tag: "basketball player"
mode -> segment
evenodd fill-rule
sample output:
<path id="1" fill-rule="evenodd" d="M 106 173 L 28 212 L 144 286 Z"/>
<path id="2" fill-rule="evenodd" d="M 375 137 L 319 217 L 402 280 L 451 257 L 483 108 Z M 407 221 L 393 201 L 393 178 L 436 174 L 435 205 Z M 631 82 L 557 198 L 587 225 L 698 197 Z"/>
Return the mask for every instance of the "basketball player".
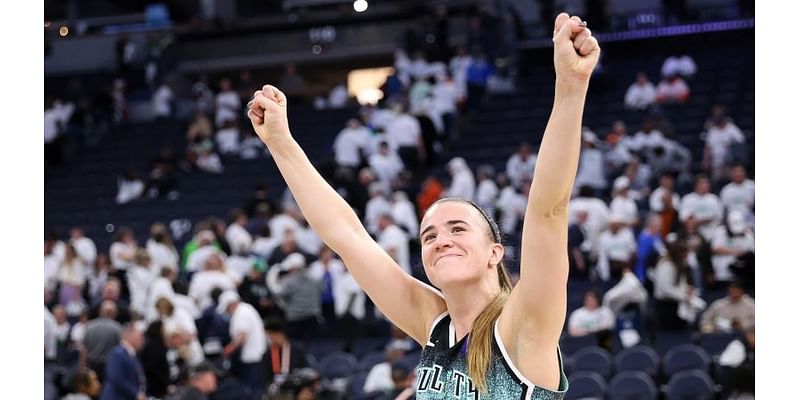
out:
<path id="1" fill-rule="evenodd" d="M 556 77 L 554 105 L 542 142 L 525 215 L 520 258 L 521 278 L 514 288 L 502 261 L 504 251 L 497 225 L 476 205 L 465 200 L 448 198 L 437 201 L 426 211 L 421 223 L 422 263 L 427 277 L 441 292 L 411 277 L 371 238 L 351 208 L 320 176 L 290 133 L 286 113 L 287 99 L 281 91 L 269 84 L 256 92 L 249 106 L 248 115 L 256 132 L 267 146 L 306 219 L 327 245 L 340 255 L 348 269 L 381 311 L 393 322 L 424 347 L 420 364 L 417 368 L 416 399 L 561 399 L 568 386 L 557 343 L 566 317 L 568 201 L 576 173 L 581 142 L 581 120 L 590 77 L 601 53 L 597 41 L 579 18 L 562 13 L 556 18 L 553 41 Z"/>

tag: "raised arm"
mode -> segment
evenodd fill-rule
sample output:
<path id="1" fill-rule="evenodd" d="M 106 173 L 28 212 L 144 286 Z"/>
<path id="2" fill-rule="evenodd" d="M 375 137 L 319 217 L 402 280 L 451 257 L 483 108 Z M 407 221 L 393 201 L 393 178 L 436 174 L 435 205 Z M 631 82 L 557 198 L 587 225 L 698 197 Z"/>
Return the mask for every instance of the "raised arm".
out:
<path id="1" fill-rule="evenodd" d="M 290 133 L 286 111 L 287 102 L 285 94 L 273 86 L 267 85 L 256 93 L 249 105 L 248 115 L 256 132 L 269 150 L 303 214 L 311 227 L 329 247 L 341 257 L 348 269 L 368 295 L 388 318 L 423 346 L 428 340 L 428 324 L 445 309 L 444 300 L 436 291 L 407 274 L 396 263 L 369 235 L 352 209 L 318 173 Z"/>
<path id="2" fill-rule="evenodd" d="M 554 105 L 542 140 L 525 214 L 522 237 L 520 263 L 520 281 L 514 289 L 501 316 L 501 335 L 511 338 L 518 356 L 517 360 L 524 374 L 546 386 L 557 386 L 557 365 L 554 357 L 546 357 L 554 352 L 566 315 L 566 287 L 568 275 L 567 233 L 568 229 L 568 203 L 576 173 L 580 151 L 582 116 L 590 76 L 598 60 L 600 50 L 596 40 L 578 17 L 571 17 L 562 12 L 555 20 L 554 61 L 556 76 Z M 526 354 L 542 354 L 542 356 L 524 358 Z"/>

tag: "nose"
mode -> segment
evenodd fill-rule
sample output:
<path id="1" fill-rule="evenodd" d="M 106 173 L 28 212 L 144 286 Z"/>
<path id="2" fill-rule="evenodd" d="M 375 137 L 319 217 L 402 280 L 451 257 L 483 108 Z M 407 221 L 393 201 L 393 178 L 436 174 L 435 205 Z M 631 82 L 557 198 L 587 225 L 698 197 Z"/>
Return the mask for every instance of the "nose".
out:
<path id="1" fill-rule="evenodd" d="M 436 250 L 440 250 L 439 249 L 452 247 L 452 241 L 449 234 L 444 233 L 436 236 L 434 240 L 434 246 Z"/>

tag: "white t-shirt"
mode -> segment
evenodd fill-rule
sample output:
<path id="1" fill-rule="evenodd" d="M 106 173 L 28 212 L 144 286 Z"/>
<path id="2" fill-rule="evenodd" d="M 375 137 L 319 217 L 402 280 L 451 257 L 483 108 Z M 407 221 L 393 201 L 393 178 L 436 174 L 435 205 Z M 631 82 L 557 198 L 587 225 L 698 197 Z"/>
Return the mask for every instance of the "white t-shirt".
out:
<path id="1" fill-rule="evenodd" d="M 621 312 L 629 303 L 635 303 L 642 307 L 646 306 L 648 295 L 646 290 L 636 275 L 631 272 L 625 272 L 619 282 L 605 293 L 602 302 L 603 306 L 608 307 L 612 312 L 617 313 Z"/>
<path id="2" fill-rule="evenodd" d="M 663 196 L 667 189 L 659 187 L 651 193 L 649 200 L 649 206 L 651 212 L 662 212 L 664 208 Z M 676 193 L 672 192 L 672 205 L 675 210 L 680 211 L 680 196 Z"/>
<path id="3" fill-rule="evenodd" d="M 400 113 L 388 123 L 385 129 L 386 138 L 389 144 L 390 148 L 396 150 L 401 147 L 417 147 L 421 133 L 421 128 L 418 120 L 414 117 L 405 113 Z"/>
<path id="4" fill-rule="evenodd" d="M 340 131 L 333 143 L 334 156 L 336 164 L 340 166 L 353 167 L 358 167 L 360 160 L 359 149 L 367 155 L 369 150 L 370 136 L 369 130 L 365 127 L 353 128 L 346 127 Z"/>
<path id="5" fill-rule="evenodd" d="M 234 126 L 230 127 L 224 128 L 218 130 L 215 136 L 216 141 L 220 152 L 224 154 L 235 153 L 239 151 L 239 142 L 240 132 L 238 128 Z"/>
<path id="6" fill-rule="evenodd" d="M 216 96 L 215 102 L 216 106 L 216 112 L 215 123 L 218 127 L 228 120 L 238 120 L 238 114 L 241 109 L 241 101 L 237 93 L 232 90 L 221 92 Z"/>
<path id="7" fill-rule="evenodd" d="M 57 111 L 53 109 L 49 109 L 44 111 L 44 138 L 45 144 L 49 143 L 56 139 L 60 134 L 60 129 L 59 125 L 60 121 Z"/>
<path id="8" fill-rule="evenodd" d="M 661 131 L 654 129 L 649 132 L 639 131 L 632 138 L 632 143 L 634 151 L 646 151 L 659 146 L 666 146 L 666 140 Z"/>
<path id="9" fill-rule="evenodd" d="M 726 160 L 729 148 L 733 143 L 743 143 L 745 140 L 743 133 L 735 124 L 729 122 L 723 127 L 719 127 L 715 125 L 708 129 L 705 139 L 706 144 L 710 150 L 713 166 L 722 166 Z"/>
<path id="10" fill-rule="evenodd" d="M 391 204 L 387 199 L 380 195 L 370 198 L 366 205 L 364 218 L 366 227 L 370 233 L 377 234 L 378 230 L 378 221 L 381 215 L 387 214 L 391 215 Z"/>
<path id="11" fill-rule="evenodd" d="M 685 81 L 679 78 L 673 81 L 674 82 L 662 81 L 660 82 L 656 90 L 657 96 L 662 97 L 669 99 L 676 99 L 681 98 L 685 96 L 689 93 L 689 88 Z"/>
<path id="12" fill-rule="evenodd" d="M 598 256 L 597 269 L 600 279 L 607 282 L 610 277 L 610 261 L 630 261 L 637 250 L 637 244 L 635 239 L 631 230 L 627 228 L 620 228 L 615 234 L 608 230 L 601 233 L 598 239 Z"/>
<path id="13" fill-rule="evenodd" d="M 642 85 L 635 83 L 630 86 L 625 94 L 624 103 L 629 108 L 641 110 L 646 108 L 655 102 L 656 94 L 655 86 L 651 82 L 647 82 Z"/>
<path id="14" fill-rule="evenodd" d="M 478 183 L 475 198 L 476 203 L 482 208 L 486 210 L 494 209 L 496 200 L 499 194 L 499 190 L 493 179 L 485 179 Z"/>
<path id="15" fill-rule="evenodd" d="M 281 242 L 284 240 L 287 231 L 290 230 L 297 232 L 301 229 L 300 225 L 296 219 L 287 214 L 279 214 L 272 217 L 269 222 L 269 226 L 272 236 Z"/>
<path id="16" fill-rule="evenodd" d="M 241 353 L 240 360 L 244 363 L 253 363 L 260 362 L 266 350 L 266 336 L 262 320 L 257 312 L 251 305 L 240 301 L 231 317 L 229 331 L 232 338 L 244 333 L 246 337 L 241 347 Z"/>
<path id="17" fill-rule="evenodd" d="M 82 237 L 75 240 L 70 241 L 74 248 L 77 254 L 84 260 L 86 264 L 93 265 L 95 261 L 97 253 L 96 247 L 93 241 L 89 238 L 85 237 Z"/>
<path id="18" fill-rule="evenodd" d="M 144 315 L 146 310 L 147 296 L 154 279 L 154 276 L 152 270 L 138 265 L 136 265 L 128 269 L 127 273 L 127 277 L 130 294 L 130 306 L 133 311 L 135 311 L 141 315 Z"/>
<path id="19" fill-rule="evenodd" d="M 394 259 L 407 273 L 411 274 L 409 254 L 409 241 L 408 237 L 404 231 L 395 225 L 390 225 L 378 234 L 378 242 L 381 247 L 389 253 L 392 249 L 394 252 Z"/>
<path id="20" fill-rule="evenodd" d="M 205 245 L 192 252 L 189 256 L 186 263 L 186 268 L 188 272 L 202 271 L 208 258 L 213 254 L 218 254 L 224 261 L 226 258 L 225 254 L 213 245 Z"/>
<path id="21" fill-rule="evenodd" d="M 499 228 L 503 234 L 514 234 L 519 220 L 524 214 L 527 204 L 527 198 L 523 195 L 519 193 L 512 186 L 508 186 L 502 189 L 496 203 L 498 209 L 502 211 L 502 217 L 499 222 Z"/>
<path id="22" fill-rule="evenodd" d="M 45 359 L 54 360 L 57 355 L 56 322 L 54 317 L 47 307 L 44 307 L 44 337 Z"/>
<path id="23" fill-rule="evenodd" d="M 537 155 L 531 154 L 524 160 L 515 152 L 508 160 L 506 164 L 506 174 L 514 186 L 519 187 L 524 179 L 532 179 L 537 159 Z"/>
<path id="24" fill-rule="evenodd" d="M 155 240 L 149 239 L 146 244 L 146 250 L 151 260 L 151 264 L 155 267 L 154 274 L 159 275 L 162 268 L 168 268 L 177 272 L 179 259 L 178 253 L 176 249 L 161 243 L 156 242 Z"/>
<path id="25" fill-rule="evenodd" d="M 170 102 L 174 99 L 173 91 L 166 85 L 162 85 L 156 91 L 152 98 L 152 103 L 153 111 L 155 116 L 169 116 L 171 112 Z"/>
<path id="26" fill-rule="evenodd" d="M 462 198 L 467 200 L 471 200 L 474 198 L 475 188 L 475 181 L 471 172 L 467 170 L 456 171 L 453 177 L 450 186 L 447 191 L 447 196 L 450 197 Z"/>
<path id="27" fill-rule="evenodd" d="M 364 383 L 363 389 L 365 393 L 368 393 L 380 391 L 390 391 L 394 389 L 394 383 L 391 377 L 391 365 L 387 362 L 382 362 L 372 367 L 369 372 Z"/>
<path id="28" fill-rule="evenodd" d="M 392 205 L 391 215 L 394 222 L 399 226 L 403 227 L 412 238 L 418 236 L 419 225 L 419 221 L 413 205 L 409 200 L 395 200 Z"/>
<path id="29" fill-rule="evenodd" d="M 722 204 L 728 211 L 737 210 L 742 212 L 746 215 L 752 214 L 755 204 L 755 184 L 753 180 L 748 179 L 739 184 L 731 182 L 723 187 L 720 193 L 720 199 Z"/>
<path id="30" fill-rule="evenodd" d="M 204 309 L 213 303 L 210 294 L 214 287 L 218 287 L 224 290 L 236 290 L 236 284 L 231 276 L 223 272 L 222 271 L 203 271 L 195 273 L 192 278 L 189 286 L 188 295 L 196 301 L 200 309 Z"/>
<path id="31" fill-rule="evenodd" d="M 354 317 L 359 320 L 363 319 L 365 315 L 365 304 L 366 296 L 364 292 L 353 276 L 349 273 L 345 272 L 340 275 L 334 282 L 333 288 L 334 302 L 334 310 L 337 316 L 342 317 L 348 312 Z"/>
<path id="32" fill-rule="evenodd" d="M 52 254 L 44 257 L 44 285 L 51 290 L 55 290 L 57 286 L 58 280 L 58 276 L 60 261 L 58 257 Z"/>
<path id="33" fill-rule="evenodd" d="M 253 241 L 252 237 L 248 231 L 242 226 L 236 223 L 232 223 L 227 227 L 225 234 L 225 238 L 231 247 L 231 251 L 235 254 L 247 254 L 252 245 Z"/>
<path id="34" fill-rule="evenodd" d="M 276 248 L 280 245 L 280 241 L 274 237 L 258 237 L 253 243 L 251 247 L 251 251 L 256 254 L 265 259 L 269 259 L 269 258 L 274 250 Z"/>
<path id="35" fill-rule="evenodd" d="M 730 271 L 729 267 L 731 263 L 735 262 L 737 256 L 731 255 L 713 254 L 713 249 L 721 247 L 734 248 L 746 252 L 755 250 L 754 236 L 751 231 L 745 230 L 744 235 L 734 236 L 729 236 L 727 230 L 724 225 L 720 225 L 715 228 L 711 242 L 712 254 L 712 266 L 714 270 L 715 278 L 720 281 L 731 281 L 735 279 L 735 275 Z"/>
<path id="36" fill-rule="evenodd" d="M 390 183 L 397 175 L 403 171 L 404 165 L 399 156 L 394 152 L 391 151 L 385 155 L 378 153 L 372 154 L 369 158 L 369 165 L 372 170 L 379 181 Z"/>
<path id="37" fill-rule="evenodd" d="M 605 175 L 605 164 L 602 150 L 586 148 L 581 151 L 579 165 L 575 182 L 573 186 L 577 189 L 584 185 L 597 189 L 607 189 L 607 181 Z"/>
<path id="38" fill-rule="evenodd" d="M 624 219 L 624 223 L 631 225 L 638 219 L 638 207 L 635 201 L 630 197 L 617 195 L 619 196 L 614 197 L 610 204 L 609 208 L 612 215 L 619 215 Z"/>
<path id="39" fill-rule="evenodd" d="M 575 336 L 580 336 L 599 331 L 613 329 L 615 322 L 615 317 L 612 311 L 605 306 L 601 306 L 596 309 L 591 310 L 581 307 L 573 311 L 570 315 L 568 325 L 569 332 Z"/>
<path id="40" fill-rule="evenodd" d="M 158 318 L 158 313 L 155 304 L 162 297 L 174 302 L 175 294 L 170 281 L 166 278 L 162 277 L 156 277 L 153 281 L 149 291 L 147 294 L 147 298 L 145 312 L 145 317 L 148 321 L 152 321 Z"/>
<path id="41" fill-rule="evenodd" d="M 679 215 L 681 221 L 685 221 L 690 217 L 697 219 L 710 219 L 711 222 L 703 225 L 698 228 L 698 232 L 709 242 L 712 237 L 714 227 L 718 225 L 722 219 L 723 215 L 723 210 L 722 205 L 717 196 L 711 193 L 707 193 L 702 196 L 694 192 L 683 196 L 681 209 Z"/>
<path id="42" fill-rule="evenodd" d="M 109 257 L 112 265 L 118 270 L 125 270 L 134 265 L 132 260 L 136 250 L 136 246 L 127 244 L 120 242 L 114 242 L 111 246 L 109 252 Z M 129 257 L 129 261 L 124 260 L 123 257 Z"/>

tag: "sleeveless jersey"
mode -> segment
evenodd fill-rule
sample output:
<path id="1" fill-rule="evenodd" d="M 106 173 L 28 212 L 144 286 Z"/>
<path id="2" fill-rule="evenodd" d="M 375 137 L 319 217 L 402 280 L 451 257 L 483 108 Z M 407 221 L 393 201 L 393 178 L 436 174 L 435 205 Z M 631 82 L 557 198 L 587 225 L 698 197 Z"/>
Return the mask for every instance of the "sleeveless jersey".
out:
<path id="1" fill-rule="evenodd" d="M 456 343 L 455 330 L 448 313 L 443 313 L 434 322 L 429 341 L 422 352 L 420 362 L 417 368 L 416 395 L 417 400 L 541 400 L 562 400 L 568 387 L 568 382 L 564 372 L 560 349 L 555 348 L 559 363 L 560 376 L 559 391 L 552 391 L 535 385 L 522 375 L 512 363 L 499 334 L 497 321 L 494 327 L 492 356 L 486 376 L 488 395 L 480 394 L 468 375 L 466 360 L 467 336 Z"/>

